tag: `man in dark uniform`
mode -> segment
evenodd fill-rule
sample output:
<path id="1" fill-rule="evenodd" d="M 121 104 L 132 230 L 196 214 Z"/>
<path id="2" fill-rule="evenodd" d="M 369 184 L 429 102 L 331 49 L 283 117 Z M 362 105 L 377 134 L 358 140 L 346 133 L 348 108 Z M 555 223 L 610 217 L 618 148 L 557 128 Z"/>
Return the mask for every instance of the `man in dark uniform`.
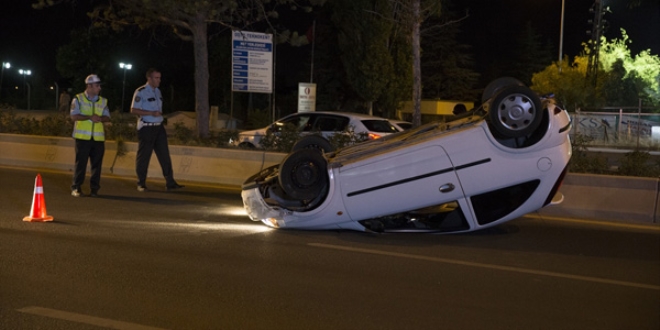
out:
<path id="1" fill-rule="evenodd" d="M 149 164 L 152 153 L 154 150 L 160 164 L 166 183 L 167 190 L 179 189 L 184 187 L 176 182 L 174 178 L 171 160 L 169 151 L 166 131 L 163 125 L 162 108 L 162 96 L 159 87 L 161 80 L 161 72 L 155 69 L 149 69 L 146 74 L 147 82 L 145 85 L 140 87 L 135 91 L 131 107 L 131 113 L 139 116 L 137 124 L 138 134 L 138 147 L 136 159 L 136 171 L 138 180 L 137 185 L 137 190 L 141 192 L 147 190 L 146 181 Z"/>

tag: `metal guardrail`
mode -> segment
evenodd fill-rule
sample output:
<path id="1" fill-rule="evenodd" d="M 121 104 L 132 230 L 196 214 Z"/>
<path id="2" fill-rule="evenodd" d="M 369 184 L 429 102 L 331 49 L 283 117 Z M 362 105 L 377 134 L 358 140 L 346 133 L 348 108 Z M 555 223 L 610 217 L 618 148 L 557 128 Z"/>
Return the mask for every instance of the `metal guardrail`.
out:
<path id="1" fill-rule="evenodd" d="M 621 109 L 617 112 L 575 112 L 570 114 L 573 120 L 573 126 L 570 134 L 573 136 L 578 135 L 586 136 L 593 140 L 590 144 L 601 147 L 622 148 L 652 150 L 660 150 L 660 113 L 633 113 L 625 112 Z"/>

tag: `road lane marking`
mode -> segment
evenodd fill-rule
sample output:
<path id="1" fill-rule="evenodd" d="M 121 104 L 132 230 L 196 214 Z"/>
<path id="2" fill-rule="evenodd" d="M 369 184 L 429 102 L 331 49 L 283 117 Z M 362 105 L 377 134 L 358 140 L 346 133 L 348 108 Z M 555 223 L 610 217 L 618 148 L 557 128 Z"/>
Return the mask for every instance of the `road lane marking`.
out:
<path id="1" fill-rule="evenodd" d="M 35 306 L 32 306 L 19 309 L 17 311 L 24 313 L 47 317 L 92 325 L 107 328 L 123 330 L 165 330 L 165 329 L 156 327 L 146 326 L 138 324 L 102 318 L 81 314 L 57 310 Z"/>
<path id="2" fill-rule="evenodd" d="M 557 217 L 542 215 L 528 214 L 522 217 L 524 218 L 537 219 L 542 220 L 557 221 L 573 223 L 594 225 L 625 228 L 632 229 L 639 229 L 655 231 L 660 231 L 660 226 L 657 224 L 641 224 L 620 222 L 601 220 L 587 220 L 575 218 L 571 218 Z"/>
<path id="3" fill-rule="evenodd" d="M 308 243 L 309 246 L 315 247 L 354 252 L 403 258 L 427 261 L 479 268 L 486 269 L 513 272 L 525 274 L 538 275 L 575 280 L 639 288 L 660 291 L 660 286 L 647 284 L 623 281 L 613 280 L 595 277 L 575 275 L 555 272 L 537 270 L 515 267 L 481 263 L 450 259 L 402 253 L 383 251 L 370 249 L 358 248 L 319 243 Z"/>

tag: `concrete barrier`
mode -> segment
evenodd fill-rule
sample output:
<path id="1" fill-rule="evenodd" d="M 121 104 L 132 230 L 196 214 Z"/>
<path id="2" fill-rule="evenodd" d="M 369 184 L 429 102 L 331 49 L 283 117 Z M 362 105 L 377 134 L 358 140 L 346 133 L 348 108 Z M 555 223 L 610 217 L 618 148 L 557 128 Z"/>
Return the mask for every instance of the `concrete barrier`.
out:
<path id="1" fill-rule="evenodd" d="M 656 178 L 645 178 L 582 174 L 568 174 L 560 190 L 566 196 L 562 204 L 545 207 L 539 211 L 541 215 L 588 219 L 657 223 L 660 210 L 660 180 Z M 232 149 L 179 146 L 171 145 L 170 149 L 176 180 L 208 183 L 239 187 L 246 178 L 269 166 L 279 163 L 285 155 L 281 153 Z M 73 172 L 74 158 L 74 142 L 72 138 L 48 137 L 8 134 L 0 134 L 0 165 L 22 167 L 45 168 Z M 135 159 L 138 143 L 126 143 L 126 154 L 117 157 L 117 145 L 115 141 L 107 141 L 103 167 L 103 173 L 131 177 L 135 177 Z M 161 169 L 154 154 L 151 160 L 149 170 L 149 178 L 162 178 Z"/>
<path id="2" fill-rule="evenodd" d="M 223 185 L 240 186 L 246 178 L 269 166 L 279 163 L 285 155 L 281 153 L 233 149 L 211 148 L 170 145 L 170 150 L 175 176 L 177 180 L 209 183 Z M 34 136 L 10 134 L 0 134 L 0 165 L 23 167 L 44 168 L 73 172 L 75 156 L 75 144 L 72 138 Z M 137 143 L 125 142 L 125 154 L 117 157 L 117 143 L 113 141 L 106 141 L 106 152 L 104 158 L 102 173 L 123 176 L 135 177 L 135 161 L 137 150 Z M 151 158 L 148 174 L 149 178 L 162 178 L 162 171 L 154 153 Z"/>
<path id="3" fill-rule="evenodd" d="M 648 178 L 602 175 L 580 174 L 568 174 L 559 190 L 564 196 L 564 201 L 560 204 L 543 208 L 539 213 L 552 216 L 560 216 L 564 217 L 653 223 L 658 223 L 658 216 L 660 209 L 660 197 L 659 192 L 660 182 L 659 178 Z"/>

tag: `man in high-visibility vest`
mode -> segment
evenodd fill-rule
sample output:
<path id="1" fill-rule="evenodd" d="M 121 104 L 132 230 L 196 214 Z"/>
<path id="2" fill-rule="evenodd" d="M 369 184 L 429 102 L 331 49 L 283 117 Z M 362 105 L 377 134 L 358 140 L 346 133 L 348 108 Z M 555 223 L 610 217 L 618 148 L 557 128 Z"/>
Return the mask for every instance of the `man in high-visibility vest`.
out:
<path id="1" fill-rule="evenodd" d="M 107 105 L 107 99 L 100 96 L 101 86 L 101 80 L 97 75 L 92 74 L 85 78 L 86 87 L 85 91 L 76 95 L 73 99 L 71 105 L 70 117 L 74 122 L 74 127 L 72 136 L 75 140 L 75 171 L 73 176 L 72 191 L 71 195 L 75 197 L 80 197 L 82 193 L 81 187 L 84 182 L 88 160 L 91 164 L 91 170 L 90 185 L 91 191 L 90 196 L 96 197 L 100 188 L 100 181 L 103 158 L 105 150 L 105 140 L 104 127 L 103 122 L 110 122 L 110 114 Z"/>

